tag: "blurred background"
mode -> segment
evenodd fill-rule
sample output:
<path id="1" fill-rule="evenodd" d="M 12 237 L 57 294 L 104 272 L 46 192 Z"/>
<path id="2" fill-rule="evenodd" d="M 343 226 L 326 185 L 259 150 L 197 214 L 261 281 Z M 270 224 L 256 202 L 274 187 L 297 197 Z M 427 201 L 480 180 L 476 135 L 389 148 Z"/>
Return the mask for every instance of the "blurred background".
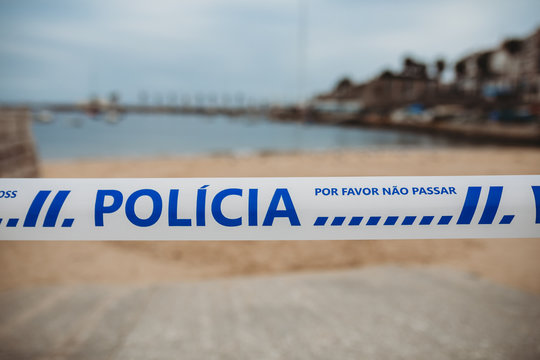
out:
<path id="1" fill-rule="evenodd" d="M 178 1 L 0 1 L 0 177 L 98 177 L 385 176 L 535 174 L 540 173 L 540 3 L 536 1 L 347 1 L 264 1 L 226 0 Z M 536 239 L 467 239 L 391 241 L 123 242 L 0 242 L 0 358 L 162 359 L 167 358 L 359 358 L 524 359 L 540 357 L 540 240 Z"/>

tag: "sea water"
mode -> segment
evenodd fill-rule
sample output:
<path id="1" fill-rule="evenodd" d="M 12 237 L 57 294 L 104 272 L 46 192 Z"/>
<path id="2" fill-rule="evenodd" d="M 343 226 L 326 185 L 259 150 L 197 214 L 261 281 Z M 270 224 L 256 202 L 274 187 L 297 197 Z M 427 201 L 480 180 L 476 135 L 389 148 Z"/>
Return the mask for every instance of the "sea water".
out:
<path id="1" fill-rule="evenodd" d="M 40 159 L 63 159 L 172 156 L 185 155 L 242 154 L 277 152 L 316 151 L 350 149 L 390 149 L 416 147 L 444 147 L 456 145 L 456 141 L 430 135 L 401 132 L 393 130 L 371 129 L 356 127 L 345 127 L 305 123 L 273 121 L 263 116 L 250 116 L 234 117 L 222 115 L 160 114 L 125 114 L 118 117 L 97 116 L 93 118 L 80 113 L 55 113 L 48 123 L 34 121 L 33 130 Z"/>

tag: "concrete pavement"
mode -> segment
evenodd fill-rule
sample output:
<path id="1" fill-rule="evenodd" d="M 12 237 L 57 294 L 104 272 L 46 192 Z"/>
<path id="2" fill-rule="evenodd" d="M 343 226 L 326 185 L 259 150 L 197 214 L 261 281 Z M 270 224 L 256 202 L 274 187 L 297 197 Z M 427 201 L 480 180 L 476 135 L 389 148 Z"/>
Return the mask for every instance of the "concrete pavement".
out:
<path id="1" fill-rule="evenodd" d="M 117 360 L 180 359 L 473 359 L 540 359 L 540 297 L 511 289 L 452 270 L 419 268 L 375 267 L 357 270 L 227 279 L 186 283 L 145 286 L 110 285 L 54 286 L 0 292 L 0 359 L 113 359 Z"/>

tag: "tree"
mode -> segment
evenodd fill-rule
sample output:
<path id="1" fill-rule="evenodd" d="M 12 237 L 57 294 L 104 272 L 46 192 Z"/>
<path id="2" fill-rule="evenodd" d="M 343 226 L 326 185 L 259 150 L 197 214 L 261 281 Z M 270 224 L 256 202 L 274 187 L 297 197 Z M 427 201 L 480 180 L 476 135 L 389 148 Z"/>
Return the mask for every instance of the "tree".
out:
<path id="1" fill-rule="evenodd" d="M 379 78 L 384 79 L 388 79 L 394 77 L 394 74 L 389 70 L 387 69 L 383 71 L 379 77 Z"/>
<path id="2" fill-rule="evenodd" d="M 457 62 L 454 67 L 457 79 L 458 78 L 460 78 L 464 76 L 466 71 L 465 61 L 464 60 L 460 60 L 462 61 Z"/>
<path id="3" fill-rule="evenodd" d="M 438 59 L 436 62 L 436 67 L 438 72 L 443 72 L 445 68 L 446 64 L 444 59 Z"/>
<path id="4" fill-rule="evenodd" d="M 502 46 L 510 55 L 514 55 L 518 53 L 522 50 L 523 46 L 523 41 L 518 39 L 510 39 L 505 41 L 502 45 Z"/>
<path id="5" fill-rule="evenodd" d="M 343 77 L 337 84 L 335 88 L 336 93 L 337 92 L 340 92 L 348 89 L 352 87 L 353 85 L 352 81 L 347 77 Z"/>
<path id="6" fill-rule="evenodd" d="M 438 83 L 442 82 L 441 81 L 442 75 L 446 67 L 446 63 L 444 59 L 440 58 L 436 60 L 435 65 L 435 72 L 436 70 L 435 77 Z"/>
<path id="7" fill-rule="evenodd" d="M 417 63 L 410 57 L 406 57 L 403 64 L 404 68 L 405 69 L 409 68 L 415 65 Z"/>
<path id="8" fill-rule="evenodd" d="M 410 57 L 406 57 L 404 60 L 403 65 L 403 75 L 408 76 L 414 78 L 420 78 L 424 79 L 427 78 L 427 67 L 424 63 L 415 61 L 415 60 Z"/>

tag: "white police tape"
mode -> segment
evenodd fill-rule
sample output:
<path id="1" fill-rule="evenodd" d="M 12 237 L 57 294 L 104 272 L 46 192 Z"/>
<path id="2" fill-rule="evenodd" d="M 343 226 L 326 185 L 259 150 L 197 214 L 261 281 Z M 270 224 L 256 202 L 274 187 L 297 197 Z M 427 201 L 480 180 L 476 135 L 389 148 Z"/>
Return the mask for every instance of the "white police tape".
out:
<path id="1" fill-rule="evenodd" d="M 287 178 L 126 179 L 0 179 L 0 239 L 5 240 L 214 240 L 359 239 L 462 238 L 540 237 L 540 175 L 524 176 L 381 177 Z"/>

